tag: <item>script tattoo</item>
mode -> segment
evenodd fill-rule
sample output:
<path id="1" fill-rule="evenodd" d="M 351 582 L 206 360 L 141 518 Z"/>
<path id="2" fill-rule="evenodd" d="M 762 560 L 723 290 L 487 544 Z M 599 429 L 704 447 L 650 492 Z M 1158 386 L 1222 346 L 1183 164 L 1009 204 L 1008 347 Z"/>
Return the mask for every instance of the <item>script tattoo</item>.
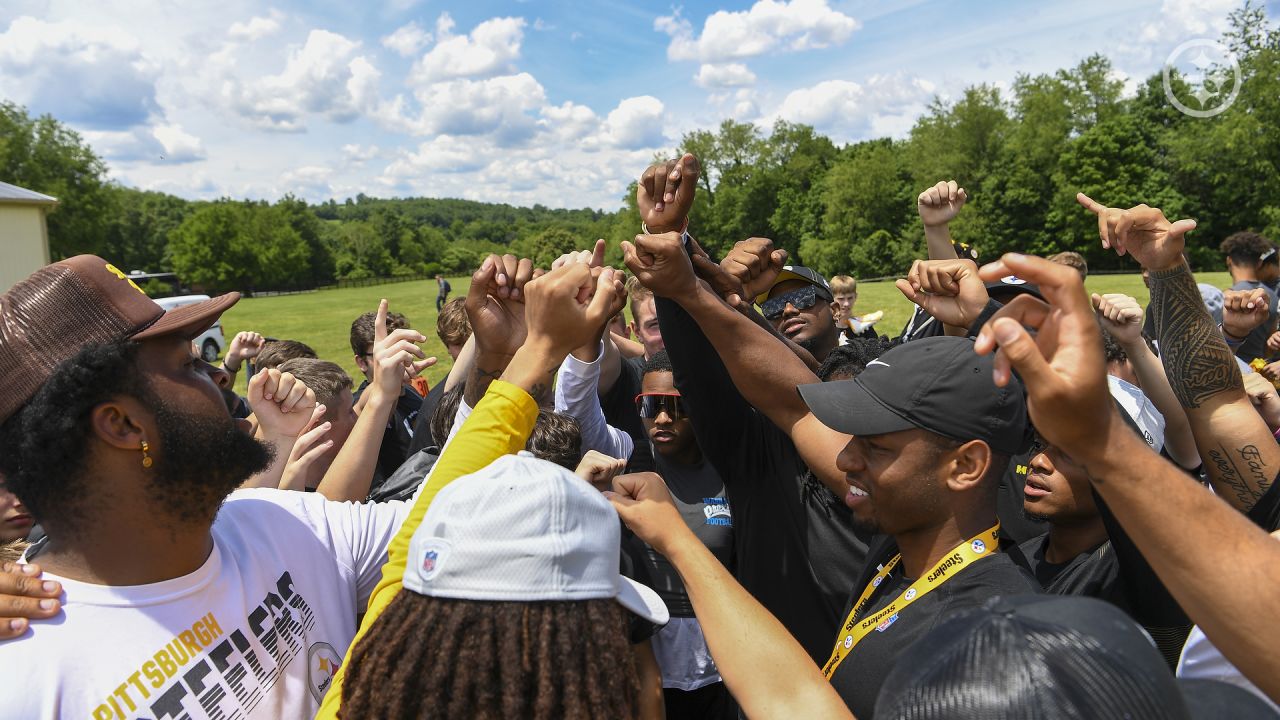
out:
<path id="1" fill-rule="evenodd" d="M 1184 261 L 1177 268 L 1150 272 L 1151 305 L 1163 363 L 1171 386 L 1180 403 L 1187 409 L 1196 409 L 1214 395 L 1235 388 L 1243 388 L 1242 377 L 1233 355 L 1205 306 L 1195 280 Z"/>
<path id="2" fill-rule="evenodd" d="M 1227 449 L 1219 445 L 1209 451 L 1208 459 L 1215 470 L 1215 484 L 1220 492 L 1227 488 L 1236 497 L 1242 507 L 1251 507 L 1261 496 L 1261 492 L 1253 489 L 1245 480 L 1240 468 Z M 1243 457 L 1245 453 L 1243 448 L 1236 451 Z M 1258 457 L 1259 466 L 1263 465 Z M 1252 452 L 1257 452 L 1255 447 Z"/>

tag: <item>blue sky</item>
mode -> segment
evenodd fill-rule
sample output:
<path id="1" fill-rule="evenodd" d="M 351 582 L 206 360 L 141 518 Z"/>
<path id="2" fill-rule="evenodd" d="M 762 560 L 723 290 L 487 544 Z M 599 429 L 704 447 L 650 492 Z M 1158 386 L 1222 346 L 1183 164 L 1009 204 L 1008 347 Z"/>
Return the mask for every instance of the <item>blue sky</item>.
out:
<path id="1" fill-rule="evenodd" d="M 933 97 L 955 98 L 969 85 L 983 81 L 1006 87 L 1019 73 L 1049 72 L 1101 51 L 1129 87 L 1159 69 L 1172 49 L 1188 39 L 1217 37 L 1236 0 L 1081 0 L 1073 3 L 826 0 L 658 3 L 553 0 L 453 2 L 438 0 L 263 2 L 244 0 L 96 0 L 6 0 L 0 7 L 0 95 L 61 119 L 82 133 L 105 158 L 120 182 L 194 198 L 226 196 L 274 199 L 288 192 L 316 201 L 356 195 L 458 197 L 526 205 L 616 208 L 627 184 L 657 152 L 671 152 L 684 132 L 732 118 L 767 125 L 779 118 L 809 123 L 841 142 L 905 133 Z M 1269 0 L 1271 18 L 1280 17 L 1280 0 Z"/>

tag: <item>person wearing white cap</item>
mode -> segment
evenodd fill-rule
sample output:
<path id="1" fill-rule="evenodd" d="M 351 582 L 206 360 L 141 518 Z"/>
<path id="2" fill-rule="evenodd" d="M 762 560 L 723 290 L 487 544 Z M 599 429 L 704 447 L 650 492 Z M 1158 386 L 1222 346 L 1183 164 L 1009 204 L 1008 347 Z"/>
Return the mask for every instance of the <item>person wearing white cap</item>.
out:
<path id="1" fill-rule="evenodd" d="M 571 264 L 523 286 L 527 337 L 438 460 L 413 511 L 389 548 L 388 560 L 353 646 L 330 687 L 318 717 L 369 718 L 398 717 L 632 717 L 640 690 L 628 634 L 629 612 L 659 626 L 667 621 L 667 610 L 655 593 L 619 575 L 620 524 L 616 513 L 597 490 L 562 467 L 516 453 L 523 449 L 558 366 L 571 349 L 584 345 L 592 331 L 619 310 L 624 298 L 621 282 L 611 270 L 594 271 Z M 479 316 L 499 305 L 499 259 L 490 258 L 474 276 L 467 300 L 469 315 Z"/>

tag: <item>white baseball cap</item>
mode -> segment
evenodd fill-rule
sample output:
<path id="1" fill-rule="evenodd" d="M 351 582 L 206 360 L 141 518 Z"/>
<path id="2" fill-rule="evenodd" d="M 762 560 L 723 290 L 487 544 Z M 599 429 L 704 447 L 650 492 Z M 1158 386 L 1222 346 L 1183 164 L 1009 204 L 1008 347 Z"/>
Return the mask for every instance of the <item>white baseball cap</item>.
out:
<path id="1" fill-rule="evenodd" d="M 619 574 L 621 521 L 614 508 L 599 491 L 566 469 L 523 452 L 502 457 L 476 473 L 459 478 L 439 492 L 413 536 L 403 582 L 406 589 L 431 597 L 489 601 L 575 601 L 612 598 L 636 615 L 663 626 L 670 618 L 665 604 L 654 591 Z"/>
<path id="2" fill-rule="evenodd" d="M 1107 375 L 1108 383 L 1111 394 L 1138 427 L 1149 446 L 1158 453 L 1163 449 L 1166 422 L 1163 416 L 1150 399 L 1136 386 L 1115 376 Z"/>

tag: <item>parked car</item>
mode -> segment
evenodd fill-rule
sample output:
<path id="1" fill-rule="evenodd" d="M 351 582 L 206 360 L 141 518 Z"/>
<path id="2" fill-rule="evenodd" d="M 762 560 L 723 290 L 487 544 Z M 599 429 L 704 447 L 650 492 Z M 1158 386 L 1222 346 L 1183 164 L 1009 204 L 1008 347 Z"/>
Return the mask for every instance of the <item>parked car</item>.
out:
<path id="1" fill-rule="evenodd" d="M 215 363 L 226 345 L 220 322 L 220 320 L 193 341 L 200 350 L 201 357 L 207 362 Z M 172 297 L 156 298 L 155 302 L 163 307 L 167 311 L 183 306 L 198 303 L 209 299 L 209 295 L 185 295 Z"/>

